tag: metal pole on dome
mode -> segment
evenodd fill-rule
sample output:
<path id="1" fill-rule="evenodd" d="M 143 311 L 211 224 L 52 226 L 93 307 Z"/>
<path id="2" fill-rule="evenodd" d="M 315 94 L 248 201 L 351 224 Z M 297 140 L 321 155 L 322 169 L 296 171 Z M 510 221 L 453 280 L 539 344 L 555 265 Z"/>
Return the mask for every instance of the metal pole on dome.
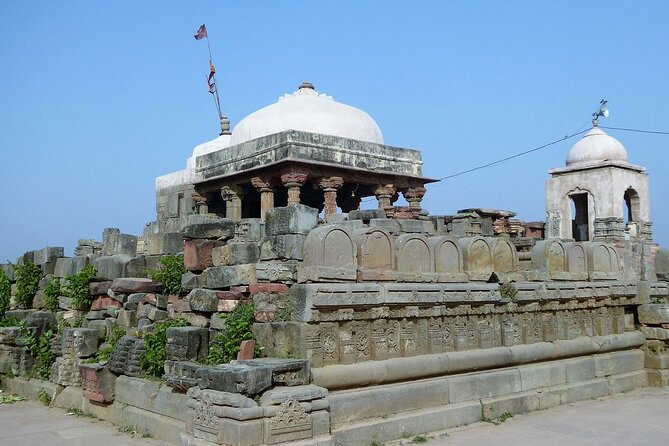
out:
<path id="1" fill-rule="evenodd" d="M 599 117 L 608 117 L 609 115 L 609 111 L 607 107 L 607 103 L 608 101 L 604 99 L 603 98 L 600 102 L 600 106 L 599 110 L 598 110 L 592 114 L 593 118 L 592 122 L 593 126 L 594 127 L 598 127 L 598 121 Z"/>
<path id="2" fill-rule="evenodd" d="M 220 124 L 220 131 L 219 135 L 230 134 L 230 125 L 228 118 L 222 114 L 216 79 L 216 70 L 213 61 L 210 43 L 208 36 L 208 32 L 204 23 L 203 23 L 198 30 L 194 37 L 197 40 L 206 39 L 209 56 L 209 64 L 210 70 L 209 75 L 205 77 L 207 81 L 209 93 L 212 94 L 215 104 Z"/>

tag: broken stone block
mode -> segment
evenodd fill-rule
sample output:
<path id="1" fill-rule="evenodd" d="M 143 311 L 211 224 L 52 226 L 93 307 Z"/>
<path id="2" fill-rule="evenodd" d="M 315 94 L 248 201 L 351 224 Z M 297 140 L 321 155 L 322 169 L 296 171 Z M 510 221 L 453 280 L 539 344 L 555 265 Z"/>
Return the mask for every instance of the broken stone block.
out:
<path id="1" fill-rule="evenodd" d="M 287 387 L 276 387 L 264 393 L 261 398 L 261 405 L 278 405 L 291 400 L 296 400 L 302 402 L 317 400 L 326 398 L 328 395 L 328 389 L 314 385 L 299 385 L 301 386 Z"/>
<path id="2" fill-rule="evenodd" d="M 184 238 L 183 234 L 179 233 L 166 233 L 162 235 L 162 247 L 163 245 L 162 253 L 176 255 L 184 251 Z"/>
<path id="3" fill-rule="evenodd" d="M 58 258 L 64 256 L 64 247 L 46 247 L 39 250 L 35 250 L 33 253 L 33 261 L 36 265 L 40 266 L 49 263 L 55 263 Z"/>
<path id="4" fill-rule="evenodd" d="M 48 311 L 29 311 L 23 320 L 25 328 L 34 332 L 36 338 L 42 337 L 42 334 L 57 327 L 58 321 L 55 313 Z"/>
<path id="5" fill-rule="evenodd" d="M 89 292 L 92 296 L 103 295 L 107 294 L 111 286 L 112 282 L 110 281 L 105 281 L 101 282 L 91 282 L 89 285 Z"/>
<path id="6" fill-rule="evenodd" d="M 361 220 L 367 222 L 373 219 L 386 219 L 386 213 L 384 209 L 378 209 L 356 210 L 350 211 L 348 214 L 348 220 Z"/>
<path id="7" fill-rule="evenodd" d="M 255 348 L 256 344 L 255 340 L 245 340 L 241 341 L 240 345 L 240 349 L 237 355 L 237 360 L 248 360 L 253 359 L 255 352 Z"/>
<path id="8" fill-rule="evenodd" d="M 192 362 L 169 360 L 169 359 L 165 361 L 165 374 L 163 378 L 166 380 L 166 385 L 173 388 L 179 392 L 185 392 L 189 389 L 198 385 L 199 381 L 196 375 L 197 369 L 202 367 L 202 364 Z"/>
<path id="9" fill-rule="evenodd" d="M 175 316 L 182 318 L 188 321 L 189 325 L 196 327 L 208 327 L 210 322 L 208 317 L 200 314 L 185 312 L 183 313 L 176 313 Z"/>
<path id="10" fill-rule="evenodd" d="M 201 221 L 186 225 L 182 230 L 183 236 L 190 239 L 202 239 L 227 240 L 235 236 L 235 222 L 236 221 L 207 215 L 209 216 L 190 216 L 198 218 L 188 218 L 191 220 L 201 220 Z"/>
<path id="11" fill-rule="evenodd" d="M 226 392 L 241 393 L 247 395 L 256 395 L 267 389 L 271 386 L 271 368 L 264 366 L 259 366 L 243 364 L 223 364 L 218 366 L 204 367 L 197 370 L 196 374 L 199 379 L 199 387 L 203 389 L 211 389 Z"/>
<path id="12" fill-rule="evenodd" d="M 0 344 L 15 346 L 18 345 L 18 340 L 21 333 L 21 327 L 0 327 Z"/>
<path id="13" fill-rule="evenodd" d="M 214 312 L 218 311 L 218 302 L 219 300 L 216 291 L 212 290 L 198 288 L 191 291 L 188 296 L 190 304 L 190 309 L 193 311 L 210 312 Z"/>
<path id="14" fill-rule="evenodd" d="M 82 384 L 84 397 L 90 400 L 103 403 L 113 403 L 116 380 L 116 376 L 105 366 L 98 363 L 92 364 L 80 364 L 79 368 L 82 379 Z"/>
<path id="15" fill-rule="evenodd" d="M 208 240 L 195 239 L 195 240 L 185 240 L 183 249 L 184 255 L 184 265 L 187 270 L 192 271 L 201 271 L 213 265 L 212 252 L 216 245 L 214 241 Z"/>
<path id="16" fill-rule="evenodd" d="M 208 353 L 209 337 L 209 330 L 205 328 L 193 327 L 171 327 L 166 330 L 166 357 L 171 360 L 188 361 L 194 361 L 201 360 L 207 357 Z"/>
<path id="17" fill-rule="evenodd" d="M 103 240 L 102 255 L 105 256 L 121 255 L 136 256 L 137 252 L 137 237 L 132 235 L 125 234 L 121 234 L 119 229 L 115 228 L 105 228 L 103 231 Z"/>
<path id="18" fill-rule="evenodd" d="M 183 290 L 190 290 L 203 287 L 205 283 L 205 278 L 203 274 L 194 274 L 190 272 L 182 275 L 181 283 Z"/>
<path id="19" fill-rule="evenodd" d="M 290 234 L 307 234 L 318 224 L 318 210 L 301 204 L 297 204 L 284 207 L 273 208 L 267 211 L 266 218 L 266 236 L 272 236 Z"/>
<path id="20" fill-rule="evenodd" d="M 55 264 L 54 271 L 54 275 L 60 277 L 64 277 L 76 274 L 81 271 L 81 269 L 89 263 L 89 257 L 79 256 L 75 256 L 77 257 L 67 258 L 63 257 L 56 259 Z"/>
<path id="21" fill-rule="evenodd" d="M 260 260 L 284 259 L 287 260 L 303 260 L 303 249 L 306 238 L 306 235 L 298 234 L 284 234 L 286 235 L 269 236 L 264 239 L 260 248 Z"/>
<path id="22" fill-rule="evenodd" d="M 168 314 L 167 311 L 158 309 L 156 307 L 150 306 L 149 307 L 148 318 L 153 322 L 158 322 L 164 320 L 168 318 Z"/>
<path id="23" fill-rule="evenodd" d="M 140 359 L 141 355 L 146 351 L 145 345 L 143 340 L 129 336 L 123 336 L 117 344 L 107 365 L 110 371 L 118 375 L 123 374 L 129 376 L 137 376 L 141 373 Z"/>
<path id="24" fill-rule="evenodd" d="M 4 271 L 10 282 L 14 282 L 15 281 L 14 272 L 14 267 L 10 264 L 0 264 L 0 270 Z"/>
<path id="25" fill-rule="evenodd" d="M 272 379 L 273 385 L 292 386 L 300 386 L 307 385 L 310 381 L 310 369 L 309 360 L 303 359 L 289 359 L 271 358 L 258 358 L 242 361 L 236 361 L 239 363 L 257 366 L 269 367 L 272 371 Z"/>
<path id="26" fill-rule="evenodd" d="M 669 324 L 669 304 L 645 304 L 638 307 L 638 313 L 639 323 L 655 325 L 664 324 Z"/>
<path id="27" fill-rule="evenodd" d="M 291 283 L 297 281 L 297 261 L 270 261 L 268 262 L 260 262 L 256 263 L 256 279 L 259 281 L 278 282 Z"/>
<path id="28" fill-rule="evenodd" d="M 161 285 L 151 279 L 145 278 L 118 278 L 113 280 L 111 288 L 115 293 L 128 293 L 126 294 L 145 292 L 143 293 L 148 293 L 160 291 Z"/>
<path id="29" fill-rule="evenodd" d="M 236 223 L 235 236 L 235 240 L 247 242 L 252 241 L 260 241 L 265 235 L 265 222 L 258 218 L 245 218 Z"/>
<path id="30" fill-rule="evenodd" d="M 107 310 L 109 306 L 117 307 L 121 307 L 121 305 L 118 301 L 107 296 L 103 296 L 95 299 L 91 304 L 90 310 L 92 311 Z"/>
<path id="31" fill-rule="evenodd" d="M 71 348 L 78 358 L 86 358 L 92 356 L 97 351 L 98 343 L 98 332 L 96 329 L 88 328 L 67 328 L 62 330 L 63 352 Z"/>
<path id="32" fill-rule="evenodd" d="M 119 326 L 127 328 L 137 327 L 137 311 L 135 310 L 120 309 L 118 313 L 118 317 L 117 318 Z"/>
<path id="33" fill-rule="evenodd" d="M 233 286 L 250 284 L 256 282 L 255 269 L 255 264 L 246 264 L 243 265 L 212 267 L 205 270 L 202 275 L 204 278 L 204 288 L 217 289 L 227 288 Z"/>
<path id="34" fill-rule="evenodd" d="M 212 260 L 214 266 L 226 266 L 251 263 L 257 262 L 259 255 L 259 249 L 256 242 L 231 242 L 223 246 L 215 247 L 212 252 Z"/>
<path id="35" fill-rule="evenodd" d="M 91 262 L 97 269 L 96 279 L 100 280 L 112 280 L 118 278 L 123 277 L 125 265 L 132 260 L 132 257 L 128 255 L 115 255 L 111 256 L 104 256 L 93 259 Z"/>

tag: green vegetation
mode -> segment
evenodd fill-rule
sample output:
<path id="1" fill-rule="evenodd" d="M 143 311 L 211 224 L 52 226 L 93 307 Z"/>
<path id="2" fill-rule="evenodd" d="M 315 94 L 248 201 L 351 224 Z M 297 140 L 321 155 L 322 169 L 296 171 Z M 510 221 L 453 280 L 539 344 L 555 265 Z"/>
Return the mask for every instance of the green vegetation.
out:
<path id="1" fill-rule="evenodd" d="M 18 402 L 27 400 L 24 397 L 13 394 L 11 395 L 0 395 L 0 404 L 12 404 Z"/>
<path id="2" fill-rule="evenodd" d="M 26 339 L 26 344 L 24 348 L 30 355 L 36 358 L 35 364 L 33 367 L 33 374 L 42 379 L 48 380 L 50 378 L 51 368 L 56 359 L 56 355 L 52 349 L 51 341 L 56 332 L 51 330 L 44 333 L 38 338 L 35 337 L 35 330 L 28 332 Z"/>
<path id="3" fill-rule="evenodd" d="M 518 292 L 518 290 L 517 289 L 513 283 L 501 283 L 499 286 L 499 291 L 502 297 L 503 298 L 507 298 L 511 301 L 515 301 L 516 296 Z"/>
<path id="4" fill-rule="evenodd" d="M 38 401 L 40 401 L 43 405 L 48 406 L 51 404 L 52 398 L 50 394 L 43 388 L 39 388 L 36 393 Z"/>
<path id="5" fill-rule="evenodd" d="M 93 419 L 97 419 L 97 415 L 87 412 L 86 412 L 74 406 L 73 406 L 68 409 L 68 415 L 74 415 L 78 417 L 87 417 Z"/>
<path id="6" fill-rule="evenodd" d="M 160 261 L 161 267 L 157 270 L 148 271 L 148 276 L 155 281 L 160 282 L 163 286 L 163 294 L 172 294 L 176 295 L 180 294 L 183 290 L 181 283 L 181 276 L 187 272 L 183 262 L 183 255 L 165 255 Z"/>
<path id="7" fill-rule="evenodd" d="M 50 311 L 55 312 L 59 311 L 59 296 L 62 295 L 61 285 L 61 281 L 59 277 L 53 276 L 50 280 L 46 286 L 44 291 L 45 299 L 45 308 Z"/>
<path id="8" fill-rule="evenodd" d="M 32 308 L 33 300 L 38 290 L 40 278 L 41 278 L 41 270 L 38 266 L 31 262 L 26 262 L 15 268 L 16 283 L 17 287 L 16 296 L 16 300 L 20 308 L 24 309 L 28 309 Z"/>
<path id="9" fill-rule="evenodd" d="M 94 356 L 90 358 L 87 362 L 91 363 L 104 362 L 109 360 L 119 340 L 126 334 L 125 330 L 119 327 L 113 327 L 112 332 L 109 336 L 107 336 L 104 343 L 102 347 L 98 349 Z"/>
<path id="10" fill-rule="evenodd" d="M 413 438 L 412 443 L 418 444 L 427 443 L 429 439 L 426 436 L 422 435 L 418 435 Z"/>
<path id="11" fill-rule="evenodd" d="M 227 363 L 236 358 L 240 348 L 241 341 L 255 339 L 251 329 L 254 318 L 254 308 L 252 304 L 240 304 L 231 312 L 221 316 L 225 324 L 225 330 L 214 339 L 213 343 L 211 343 L 208 357 L 206 361 L 209 364 L 220 364 Z M 256 344 L 256 353 L 260 353 Z"/>
<path id="12" fill-rule="evenodd" d="M 9 308 L 11 295 L 11 285 L 9 279 L 4 270 L 0 269 L 0 320 L 4 318 L 6 312 Z"/>
<path id="13" fill-rule="evenodd" d="M 183 327 L 189 325 L 188 321 L 182 318 L 163 321 L 156 323 L 152 332 L 145 334 L 143 338 L 145 342 L 146 350 L 144 354 L 140 357 L 140 365 L 147 377 L 161 378 L 164 372 L 164 362 L 166 358 L 166 332 L 168 328 L 175 327 Z"/>
<path id="14" fill-rule="evenodd" d="M 62 294 L 71 298 L 72 298 L 72 305 L 74 309 L 82 310 L 86 310 L 89 308 L 92 301 L 92 297 L 89 290 L 89 285 L 97 273 L 97 268 L 91 264 L 89 264 L 82 268 L 82 270 L 76 274 L 65 277 L 65 284 L 62 288 Z"/>
<path id="15" fill-rule="evenodd" d="M 13 316 L 8 316 L 4 315 L 0 321 L 0 327 L 23 327 L 25 323 L 21 320 Z"/>

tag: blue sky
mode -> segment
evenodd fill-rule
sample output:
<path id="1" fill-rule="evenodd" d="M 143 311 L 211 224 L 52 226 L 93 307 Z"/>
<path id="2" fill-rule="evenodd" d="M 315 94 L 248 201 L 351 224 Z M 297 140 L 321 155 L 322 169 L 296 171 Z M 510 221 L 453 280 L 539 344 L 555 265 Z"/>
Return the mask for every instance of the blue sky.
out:
<path id="1" fill-rule="evenodd" d="M 70 255 L 79 238 L 100 238 L 104 227 L 118 227 L 125 233 L 141 234 L 145 223 L 155 219 L 154 177 L 184 168 L 194 146 L 217 136 L 217 118 L 204 78 L 208 71 L 206 43 L 192 39 L 201 22 L 207 21 L 223 106 L 233 126 L 248 114 L 295 90 L 304 79 L 313 82 L 318 90 L 368 112 L 379 124 L 387 144 L 423 150 L 424 175 L 438 178 L 511 155 L 589 127 L 591 115 L 602 97 L 608 99 L 611 115 L 602 125 L 668 131 L 669 74 L 669 2 L 614 2 L 322 1 L 178 2 L 174 1 L 44 2 L 6 0 L 0 3 L 0 208 L 0 261 L 13 260 L 24 251 L 49 246 L 64 246 Z M 514 210 L 524 220 L 544 220 L 544 184 L 549 169 L 562 166 L 573 139 L 521 158 L 431 186 L 423 203 L 432 214 L 451 214 L 462 208 L 485 207 Z M 625 145 L 632 163 L 647 167 L 650 174 L 651 206 L 656 242 L 669 245 L 669 137 L 606 130 Z"/>

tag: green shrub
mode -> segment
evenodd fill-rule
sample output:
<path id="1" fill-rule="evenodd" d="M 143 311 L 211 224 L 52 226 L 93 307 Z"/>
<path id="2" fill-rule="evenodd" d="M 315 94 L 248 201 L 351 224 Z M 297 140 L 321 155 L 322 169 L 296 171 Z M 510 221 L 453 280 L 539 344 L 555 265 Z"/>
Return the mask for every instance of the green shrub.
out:
<path id="1" fill-rule="evenodd" d="M 224 320 L 225 326 L 225 330 L 214 339 L 213 343 L 211 343 L 208 357 L 206 361 L 209 364 L 220 364 L 227 363 L 236 358 L 239 351 L 241 341 L 255 339 L 251 329 L 254 318 L 254 308 L 252 304 L 240 304 L 232 312 L 219 316 Z M 256 344 L 256 354 L 259 350 Z"/>
<path id="2" fill-rule="evenodd" d="M 504 298 L 508 298 L 511 302 L 515 301 L 516 296 L 518 292 L 518 291 L 514 284 L 512 283 L 500 283 L 499 287 L 499 291 L 503 299 Z"/>
<path id="3" fill-rule="evenodd" d="M 59 298 L 62 294 L 60 278 L 54 275 L 46 286 L 44 291 L 45 299 L 45 308 L 50 311 L 55 312 L 59 310 Z"/>
<path id="4" fill-rule="evenodd" d="M 148 377 L 161 378 L 164 372 L 164 363 L 166 359 L 166 332 L 168 328 L 175 327 L 183 327 L 189 325 L 188 321 L 182 318 L 167 320 L 155 324 L 152 332 L 145 334 L 143 338 L 145 342 L 146 350 L 144 354 L 140 357 L 140 365 L 142 369 Z"/>
<path id="5" fill-rule="evenodd" d="M 61 290 L 64 295 L 72 298 L 72 305 L 74 309 L 82 310 L 86 310 L 89 308 L 92 301 L 92 297 L 89 290 L 89 285 L 97 273 L 97 268 L 91 264 L 87 264 L 79 273 L 65 277 L 66 282 Z"/>
<path id="6" fill-rule="evenodd" d="M 51 330 L 44 333 L 38 338 L 35 337 L 35 331 L 33 330 L 28 334 L 25 347 L 26 351 L 36 359 L 33 368 L 33 374 L 40 378 L 47 380 L 50 378 L 51 368 L 56 358 L 56 354 L 53 352 L 51 342 L 56 332 Z"/>
<path id="7" fill-rule="evenodd" d="M 11 285 L 9 279 L 4 270 L 0 269 L 0 319 L 3 319 L 6 312 L 9 308 L 11 295 Z"/>
<path id="8" fill-rule="evenodd" d="M 105 345 L 99 349 L 94 356 L 90 358 L 87 362 L 94 363 L 106 361 L 110 359 L 113 352 L 119 340 L 126 334 L 125 330 L 119 327 L 113 327 L 112 332 L 105 340 Z"/>
<path id="9" fill-rule="evenodd" d="M 157 270 L 148 271 L 148 276 L 155 281 L 160 282 L 163 286 L 163 294 L 170 294 L 179 295 L 183 290 L 181 283 L 181 276 L 187 272 L 184 265 L 182 255 L 167 255 L 162 257 L 160 261 L 161 267 Z"/>
<path id="10" fill-rule="evenodd" d="M 15 268 L 16 284 L 17 285 L 16 300 L 20 308 L 24 309 L 28 309 L 32 308 L 33 300 L 38 290 L 40 278 L 41 278 L 41 270 L 38 266 L 31 262 L 26 262 Z"/>
<path id="11" fill-rule="evenodd" d="M 25 322 L 21 320 L 16 317 L 12 316 L 10 316 L 4 315 L 0 320 L 0 327 L 23 327 Z"/>

